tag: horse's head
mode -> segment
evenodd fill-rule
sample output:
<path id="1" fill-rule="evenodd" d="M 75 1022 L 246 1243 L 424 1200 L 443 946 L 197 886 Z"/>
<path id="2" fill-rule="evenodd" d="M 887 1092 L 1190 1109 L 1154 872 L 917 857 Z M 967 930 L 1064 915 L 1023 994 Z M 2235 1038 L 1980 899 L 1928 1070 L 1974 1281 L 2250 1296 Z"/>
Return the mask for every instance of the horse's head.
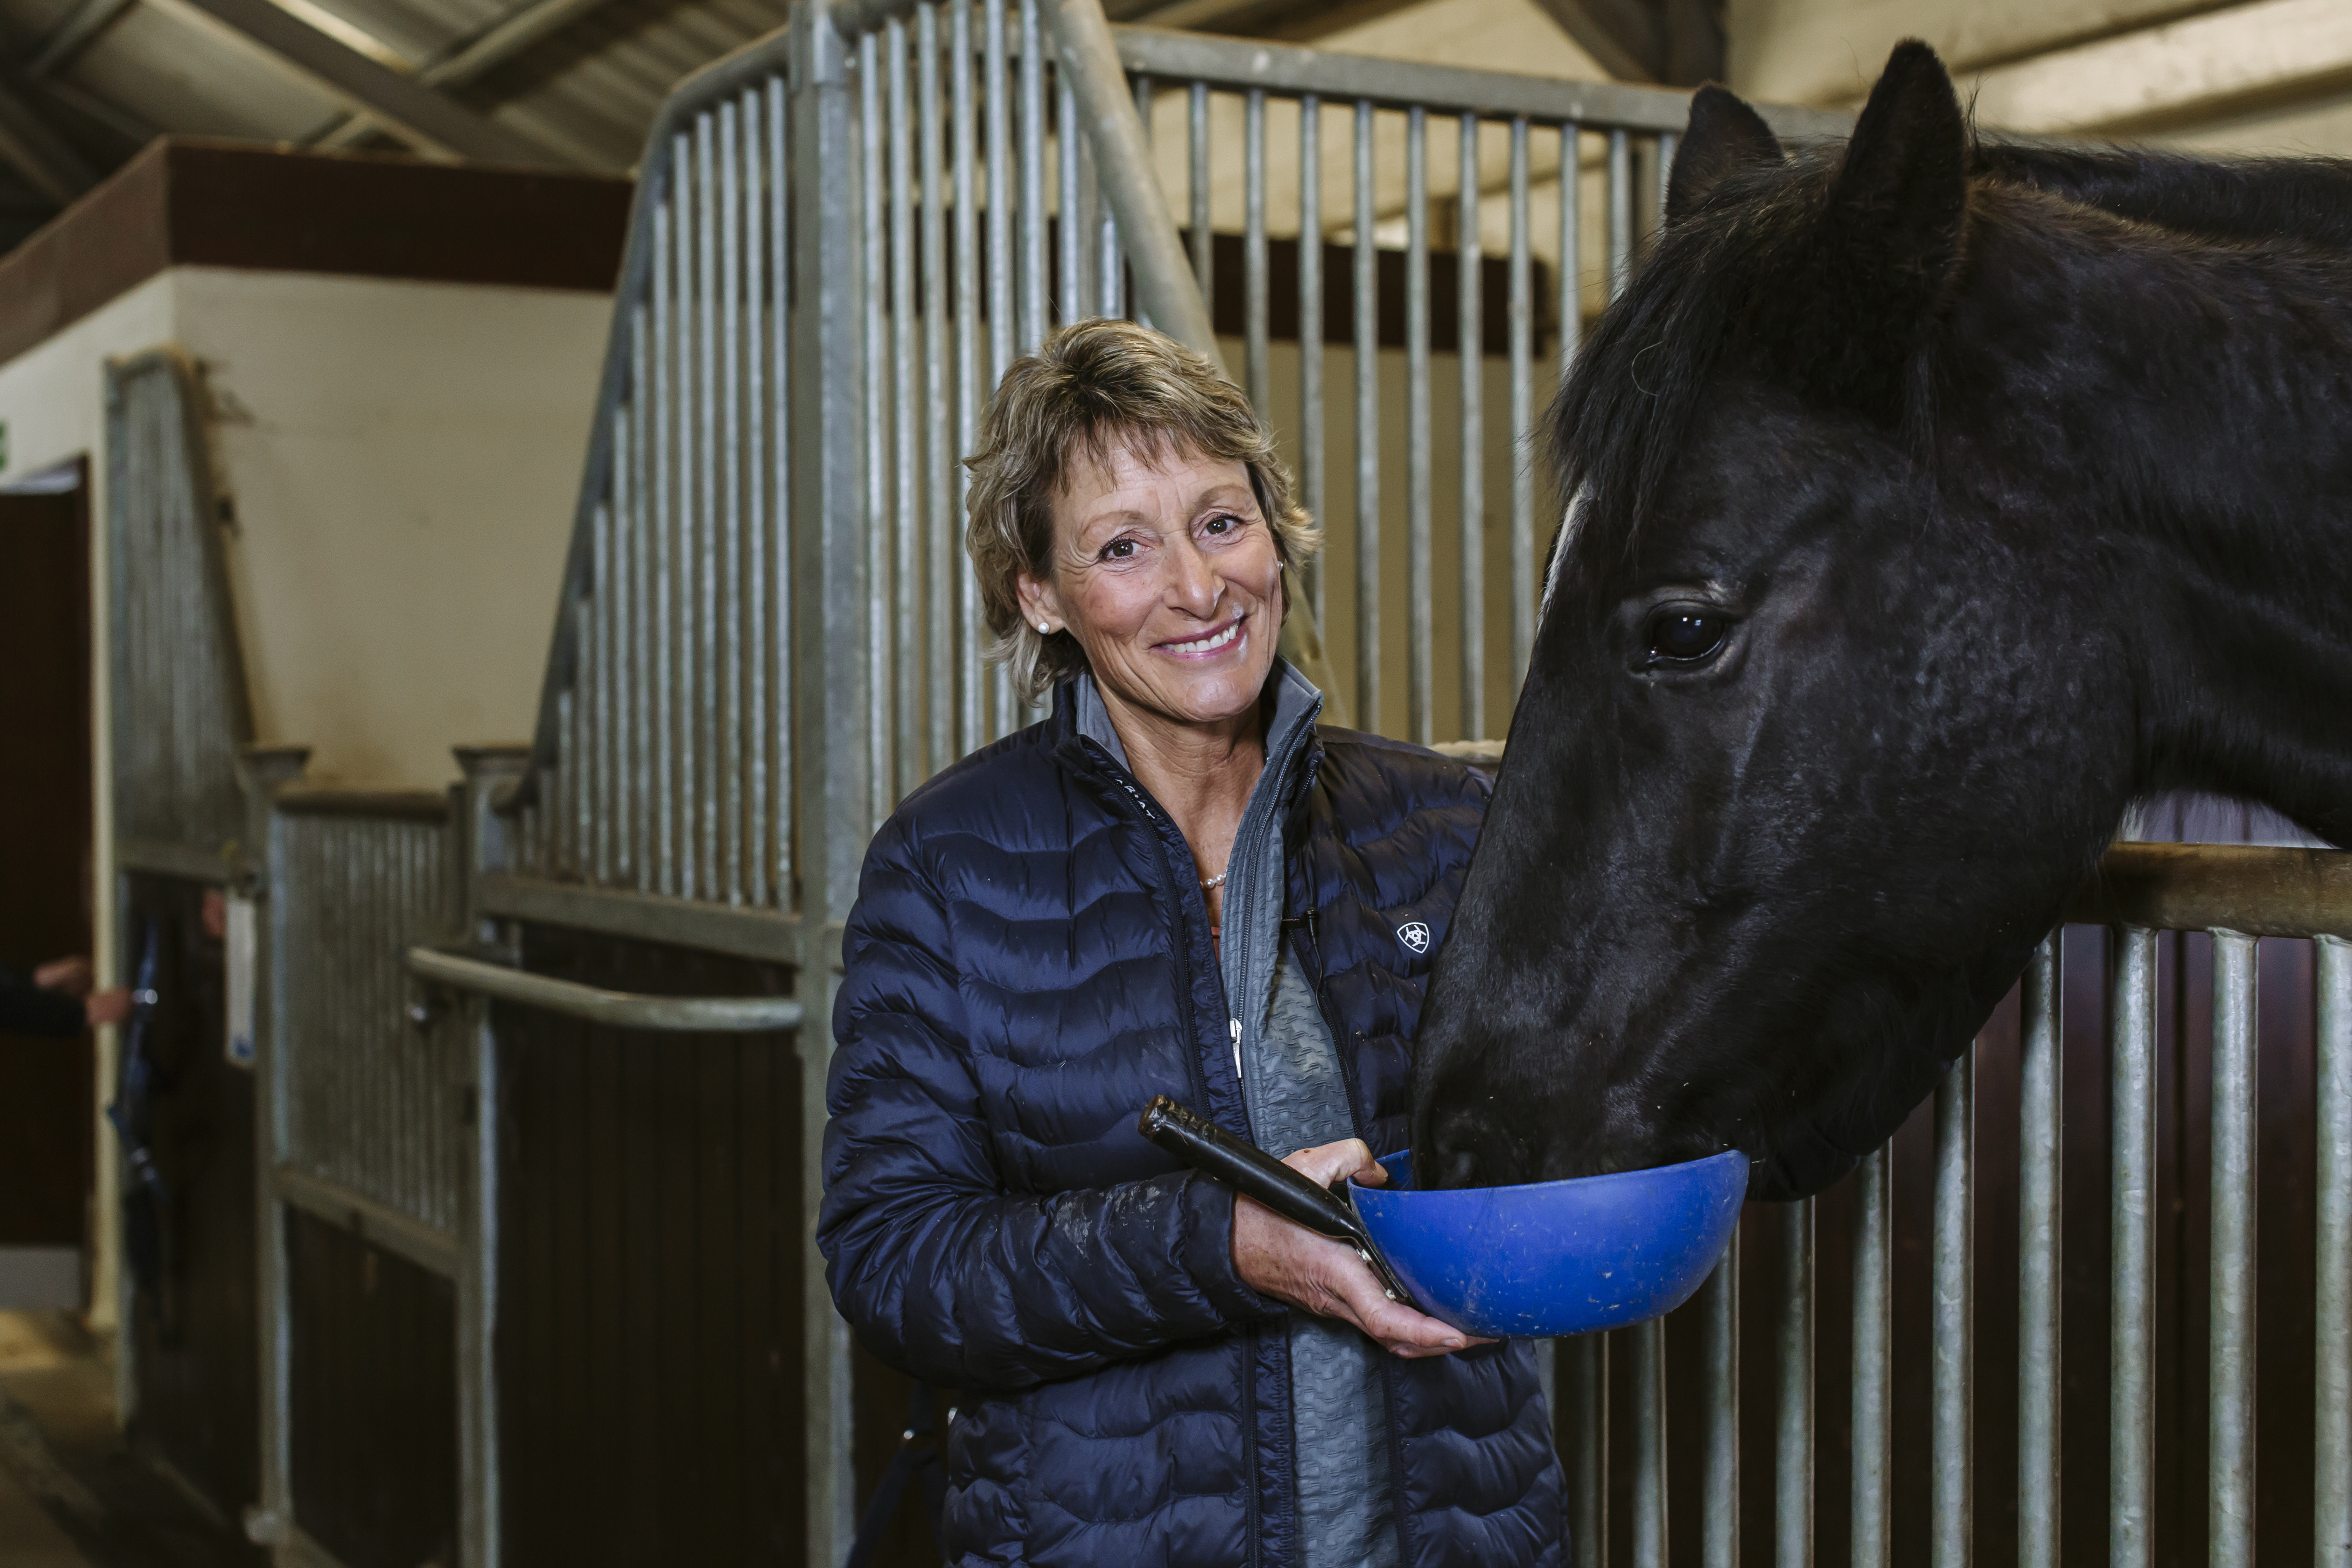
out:
<path id="1" fill-rule="evenodd" d="M 1965 434 L 1933 427 L 1937 398 L 1989 395 L 1948 382 L 1935 346 L 1970 281 L 1969 130 L 1943 68 L 1916 43 L 1897 49 L 1846 147 L 1788 157 L 1756 113 L 1720 89 L 1700 92 L 1672 173 L 1666 220 L 1649 262 L 1605 316 L 1555 409 L 1554 454 L 1570 506 L 1549 570 L 1546 607 L 1496 793 L 1427 1004 L 1416 1077 L 1414 1142 L 1441 1184 L 1504 1184 L 1641 1167 L 1741 1146 L 1756 1159 L 1757 1196 L 1815 1192 L 1889 1133 L 1977 1029 L 2093 864 L 2128 800 L 2131 702 L 2103 620 L 2042 552 L 2047 521 L 1979 478 L 1958 485 L 1948 444 Z"/>

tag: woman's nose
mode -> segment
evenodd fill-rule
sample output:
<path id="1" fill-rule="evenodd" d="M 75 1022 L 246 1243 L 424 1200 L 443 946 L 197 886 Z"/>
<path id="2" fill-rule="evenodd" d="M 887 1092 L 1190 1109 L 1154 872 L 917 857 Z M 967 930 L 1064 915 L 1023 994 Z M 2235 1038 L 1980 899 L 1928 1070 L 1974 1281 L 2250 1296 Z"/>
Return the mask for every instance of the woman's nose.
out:
<path id="1" fill-rule="evenodd" d="M 1207 556 L 1190 537 L 1184 538 L 1170 553 L 1171 569 L 1169 590 L 1171 604 L 1197 615 L 1207 615 L 1215 605 L 1223 592 L 1223 583 Z"/>

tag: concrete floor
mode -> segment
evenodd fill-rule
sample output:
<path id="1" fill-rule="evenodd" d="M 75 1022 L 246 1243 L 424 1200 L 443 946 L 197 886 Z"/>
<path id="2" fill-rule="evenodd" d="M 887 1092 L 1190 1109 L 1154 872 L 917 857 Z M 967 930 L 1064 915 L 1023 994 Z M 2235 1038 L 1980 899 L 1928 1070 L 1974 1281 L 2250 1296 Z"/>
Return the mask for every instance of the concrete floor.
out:
<path id="1" fill-rule="evenodd" d="M 9 1568 L 260 1568 L 267 1558 L 229 1525 L 128 1451 L 115 1425 L 113 1367 L 108 1342 L 87 1334 L 75 1318 L 63 1313 L 0 1311 L 0 1564 Z"/>

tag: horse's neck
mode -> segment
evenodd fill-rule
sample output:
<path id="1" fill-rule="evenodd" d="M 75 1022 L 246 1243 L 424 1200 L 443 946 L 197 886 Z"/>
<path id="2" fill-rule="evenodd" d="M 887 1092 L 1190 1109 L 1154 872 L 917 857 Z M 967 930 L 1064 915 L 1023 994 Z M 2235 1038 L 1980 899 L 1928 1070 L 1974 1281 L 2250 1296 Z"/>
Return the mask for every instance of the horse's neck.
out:
<path id="1" fill-rule="evenodd" d="M 2055 501 L 2078 507 L 2097 541 L 2089 591 L 2117 621 L 2139 677 L 2146 785 L 2184 784 L 2262 799 L 2336 842 L 2352 842 L 2352 257 L 2164 243 L 2074 252 L 2066 264 L 2077 269 L 2062 316 L 2044 323 L 2063 388 L 2042 412 L 2070 437 L 2046 475 Z"/>

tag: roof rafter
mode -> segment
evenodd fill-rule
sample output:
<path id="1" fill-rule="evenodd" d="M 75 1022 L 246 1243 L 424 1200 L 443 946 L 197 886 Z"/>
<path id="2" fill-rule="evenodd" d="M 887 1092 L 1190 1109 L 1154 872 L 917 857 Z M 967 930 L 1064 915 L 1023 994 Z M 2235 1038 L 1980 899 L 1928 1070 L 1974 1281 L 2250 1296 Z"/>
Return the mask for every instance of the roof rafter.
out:
<path id="1" fill-rule="evenodd" d="M 494 163 L 545 164 L 552 156 L 537 142 L 483 116 L 357 50 L 268 0 L 163 0 L 166 6 L 201 20 L 264 52 L 346 103 L 425 150 L 457 157 Z"/>
<path id="2" fill-rule="evenodd" d="M 526 4 L 446 57 L 424 66 L 414 78 L 418 84 L 434 89 L 458 87 L 484 76 L 589 14 L 610 4 L 613 0 L 530 0 Z M 356 113 L 317 141 L 320 147 L 337 148 L 352 146 L 378 127 L 375 118 L 366 113 Z"/>
<path id="3" fill-rule="evenodd" d="M 2337 0 L 2254 0 L 2246 4 L 2046 53 L 1984 70 L 1974 77 L 1976 114 L 1982 124 L 2020 131 L 2120 133 L 2194 122 L 2337 90 L 2352 69 L 2352 14 Z"/>
<path id="4" fill-rule="evenodd" d="M 0 157 L 16 166 L 41 194 L 63 207 L 96 184 L 100 175 L 88 161 L 67 142 L 14 87 L 0 82 Z"/>
<path id="5" fill-rule="evenodd" d="M 51 74 L 68 64 L 135 4 L 137 0 L 80 0 L 47 34 L 24 68 L 27 77 L 39 78 Z"/>

